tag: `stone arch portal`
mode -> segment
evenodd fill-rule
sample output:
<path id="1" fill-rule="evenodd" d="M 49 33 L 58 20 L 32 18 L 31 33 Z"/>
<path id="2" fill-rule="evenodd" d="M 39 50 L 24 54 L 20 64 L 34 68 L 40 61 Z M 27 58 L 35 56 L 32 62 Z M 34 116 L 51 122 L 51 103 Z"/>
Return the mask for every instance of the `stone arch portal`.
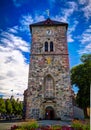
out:
<path id="1" fill-rule="evenodd" d="M 48 120 L 53 120 L 54 118 L 54 111 L 53 107 L 49 106 L 47 108 L 46 106 L 45 113 L 45 119 Z"/>

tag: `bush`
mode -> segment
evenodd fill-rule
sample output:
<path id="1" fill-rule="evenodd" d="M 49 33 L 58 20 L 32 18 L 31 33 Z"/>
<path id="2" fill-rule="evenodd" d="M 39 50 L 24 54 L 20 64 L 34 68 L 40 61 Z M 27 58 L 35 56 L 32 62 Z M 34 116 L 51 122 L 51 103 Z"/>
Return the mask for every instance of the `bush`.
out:
<path id="1" fill-rule="evenodd" d="M 11 127 L 11 130 L 17 130 L 18 128 L 18 126 L 14 125 Z"/>
<path id="2" fill-rule="evenodd" d="M 90 124 L 86 123 L 83 121 L 78 120 L 74 120 L 71 126 L 77 130 L 90 130 Z"/>
<path id="3" fill-rule="evenodd" d="M 78 120 L 74 120 L 72 124 L 72 127 L 75 128 L 82 128 L 82 125 L 80 121 Z"/>
<path id="4" fill-rule="evenodd" d="M 30 130 L 38 128 L 39 126 L 37 122 L 38 121 L 33 120 L 29 120 L 29 121 L 24 123 L 20 126 L 17 126 L 15 125 L 11 127 L 11 130 Z"/>
<path id="5" fill-rule="evenodd" d="M 82 130 L 90 130 L 90 124 L 83 124 L 82 126 Z"/>
<path id="6" fill-rule="evenodd" d="M 53 127 L 52 125 L 52 130 L 61 130 L 63 128 L 59 125 L 54 125 Z"/>
<path id="7" fill-rule="evenodd" d="M 39 126 L 37 122 L 38 121 L 33 120 L 29 120 L 31 121 L 25 123 L 21 126 L 19 127 L 23 130 L 29 130 L 38 128 Z"/>
<path id="8" fill-rule="evenodd" d="M 71 127 L 67 126 L 54 125 L 50 126 L 52 125 L 44 126 L 39 126 L 37 121 L 35 120 L 30 120 L 28 121 L 24 123 L 23 122 L 21 126 L 16 126 L 15 124 L 12 128 L 11 126 L 11 130 L 90 130 L 90 124 L 83 121 L 78 120 L 74 120 L 72 123 Z"/>

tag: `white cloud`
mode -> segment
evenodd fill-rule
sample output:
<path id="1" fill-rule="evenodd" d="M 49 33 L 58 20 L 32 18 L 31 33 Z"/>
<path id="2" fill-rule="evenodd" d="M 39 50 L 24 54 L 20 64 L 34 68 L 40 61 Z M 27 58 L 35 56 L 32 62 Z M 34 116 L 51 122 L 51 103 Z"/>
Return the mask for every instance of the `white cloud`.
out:
<path id="1" fill-rule="evenodd" d="M 61 20 L 65 22 L 69 21 L 69 17 L 75 12 L 73 11 L 76 11 L 78 6 L 77 6 L 76 2 L 69 2 L 67 4 L 68 6 L 69 7 L 62 10 L 63 17 L 62 15 Z"/>
<path id="2" fill-rule="evenodd" d="M 91 53 L 91 26 L 89 26 L 83 33 L 81 37 L 80 36 L 81 47 L 80 45 L 81 49 L 77 52 L 80 54 L 87 53 Z"/>
<path id="3" fill-rule="evenodd" d="M 15 34 L 8 32 L 2 32 L 0 36 L 1 37 L 1 41 L 4 46 L 5 46 L 6 50 L 8 46 L 11 51 L 13 50 L 11 49 L 18 49 L 25 52 L 29 52 L 28 43 L 25 41 L 20 37 L 15 35 Z M 14 33 L 14 28 L 12 28 L 12 29 Z M 9 30 L 10 32 L 10 29 Z M 16 31 L 16 30 L 15 29 L 15 31 Z"/>
<path id="4" fill-rule="evenodd" d="M 26 30 L 26 33 L 30 35 L 29 26 L 30 24 L 34 23 L 39 22 L 45 19 L 43 15 L 40 15 L 36 13 L 34 18 L 30 15 L 32 14 L 23 15 L 21 16 L 20 21 L 21 25 L 20 30 L 25 32 Z"/>
<path id="5" fill-rule="evenodd" d="M 23 93 L 24 91 L 27 87 L 28 71 L 28 64 L 25 63 L 24 59 L 25 59 L 23 55 L 22 55 L 20 51 L 16 50 L 13 50 L 11 53 L 9 50 L 8 54 L 6 51 L 6 53 L 4 52 L 0 52 L 0 56 L 1 62 L 0 67 L 1 73 L 0 71 L 0 76 L 3 76 L 3 80 L 1 77 L 0 84 L 2 84 L 3 89 L 4 90 L 0 91 L 6 93 L 5 97 L 6 96 L 11 96 L 11 91 L 9 90 L 13 89 L 14 91 L 14 95 L 16 98 L 16 93 L 24 94 Z M 7 92 L 6 91 L 7 89 Z"/>
<path id="6" fill-rule="evenodd" d="M 45 20 L 45 17 L 42 15 L 40 15 L 36 14 L 34 20 L 34 22 L 39 22 Z"/>
<path id="7" fill-rule="evenodd" d="M 90 5 L 88 5 L 82 9 L 84 12 L 84 14 L 87 19 L 91 18 L 91 0 L 89 4 Z"/>
<path id="8" fill-rule="evenodd" d="M 81 39 L 80 38 L 81 44 L 86 44 L 91 43 L 91 26 L 89 26 L 83 33 Z"/>
<path id="9" fill-rule="evenodd" d="M 74 42 L 74 39 L 73 39 L 71 34 L 68 34 L 68 42 Z"/>
<path id="10" fill-rule="evenodd" d="M 21 17 L 20 22 L 21 26 L 15 26 L 11 28 L 9 28 L 5 31 L 1 30 L 0 39 L 1 44 L 0 45 L 0 79 L 0 95 L 5 95 L 3 96 L 7 98 L 9 97 L 13 94 L 15 98 L 19 97 L 22 101 L 23 99 L 23 95 L 24 91 L 27 87 L 28 83 L 28 72 L 29 66 L 26 62 L 26 59 L 22 53 L 23 52 L 29 53 L 29 43 L 28 43 L 19 36 L 19 33 L 26 32 L 28 32 L 27 35 L 30 34 L 29 30 L 29 25 L 34 22 L 40 21 L 40 20 L 44 19 L 44 16 L 40 15 L 42 16 L 35 15 L 35 17 L 34 21 L 30 14 L 26 15 L 25 17 L 25 15 Z M 13 90 L 13 92 L 12 91 L 10 90 Z M 18 96 L 17 94 L 18 92 Z"/>
<path id="11" fill-rule="evenodd" d="M 28 43 L 21 38 L 22 37 L 16 36 L 17 35 L 13 34 L 14 33 L 18 33 L 17 32 L 13 27 L 12 29 L 8 29 L 8 31 L 6 32 L 2 32 L 0 36 L 1 40 L 0 49 L 0 71 L 1 69 L 0 74 L 0 93 L 5 95 L 3 96 L 6 97 L 6 98 L 11 96 L 12 92 L 11 91 L 13 88 L 13 93 L 15 97 L 20 97 L 21 100 L 23 97 L 24 90 L 27 88 L 28 72 L 28 64 L 24 61 L 27 59 L 23 56 L 22 52 L 29 52 L 29 47 Z M 17 96 L 17 93 L 21 94 Z M 14 32 L 12 33 L 11 32 L 12 32 Z"/>
<path id="12" fill-rule="evenodd" d="M 79 3 L 83 5 L 84 6 L 80 9 L 84 12 L 84 16 L 88 19 L 87 20 L 91 18 L 91 0 L 79 0 Z"/>
<path id="13" fill-rule="evenodd" d="M 87 3 L 86 2 L 89 0 L 79 0 L 79 3 L 83 5 Z"/>
<path id="14" fill-rule="evenodd" d="M 26 27 L 30 25 L 30 24 L 34 22 L 34 21 L 31 15 L 29 14 L 25 15 L 22 15 L 20 21 L 21 25 L 25 27 L 26 25 Z"/>
<path id="15" fill-rule="evenodd" d="M 68 42 L 74 42 L 74 38 L 73 33 L 75 31 L 78 24 L 78 20 L 77 22 L 76 20 L 72 22 L 74 23 L 70 25 L 68 29 Z"/>
<path id="16" fill-rule="evenodd" d="M 11 28 L 8 28 L 8 32 L 10 33 L 17 34 L 19 29 L 18 30 L 18 26 L 15 26 Z"/>
<path id="17" fill-rule="evenodd" d="M 54 17 L 52 18 L 58 21 L 69 23 L 70 23 L 69 27 L 68 28 L 68 42 L 74 42 L 74 37 L 72 33 L 74 32 L 78 24 L 78 21 L 76 20 L 70 20 L 70 18 L 74 12 L 75 11 L 79 10 L 78 9 L 77 3 L 75 2 L 69 2 L 68 1 L 67 6 L 65 9 L 61 9 L 62 15 L 57 15 Z"/>
<path id="18" fill-rule="evenodd" d="M 85 54 L 89 54 L 90 53 L 91 55 L 91 43 L 87 44 L 85 47 L 81 47 L 81 48 L 78 52 L 80 55 Z"/>

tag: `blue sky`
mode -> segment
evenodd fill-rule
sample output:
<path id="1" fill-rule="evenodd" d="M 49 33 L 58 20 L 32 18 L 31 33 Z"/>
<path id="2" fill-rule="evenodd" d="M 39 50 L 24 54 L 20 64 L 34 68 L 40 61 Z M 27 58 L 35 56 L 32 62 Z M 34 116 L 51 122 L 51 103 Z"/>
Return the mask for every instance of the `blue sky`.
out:
<path id="1" fill-rule="evenodd" d="M 47 10 L 51 11 L 50 12 L 50 17 L 51 19 L 63 22 L 67 22 L 69 24 L 68 31 L 68 46 L 69 54 L 70 68 L 80 63 L 80 58 L 82 54 L 87 53 L 91 53 L 91 0 L 1 0 L 0 3 L 0 71 L 0 95 L 2 95 L 7 98 L 8 97 L 9 97 L 13 94 L 16 98 L 18 97 L 22 99 L 24 90 L 27 88 L 28 77 L 29 63 L 29 59 L 31 40 L 31 36 L 29 28 L 29 24 L 47 19 L 48 18 L 47 14 Z"/>

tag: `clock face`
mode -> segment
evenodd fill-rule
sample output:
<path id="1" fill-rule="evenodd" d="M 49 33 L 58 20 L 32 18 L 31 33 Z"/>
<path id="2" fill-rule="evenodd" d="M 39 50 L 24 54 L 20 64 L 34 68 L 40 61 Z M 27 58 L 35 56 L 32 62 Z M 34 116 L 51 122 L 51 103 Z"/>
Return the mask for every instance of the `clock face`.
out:
<path id="1" fill-rule="evenodd" d="M 46 32 L 48 35 L 51 35 L 51 30 L 48 29 Z"/>

